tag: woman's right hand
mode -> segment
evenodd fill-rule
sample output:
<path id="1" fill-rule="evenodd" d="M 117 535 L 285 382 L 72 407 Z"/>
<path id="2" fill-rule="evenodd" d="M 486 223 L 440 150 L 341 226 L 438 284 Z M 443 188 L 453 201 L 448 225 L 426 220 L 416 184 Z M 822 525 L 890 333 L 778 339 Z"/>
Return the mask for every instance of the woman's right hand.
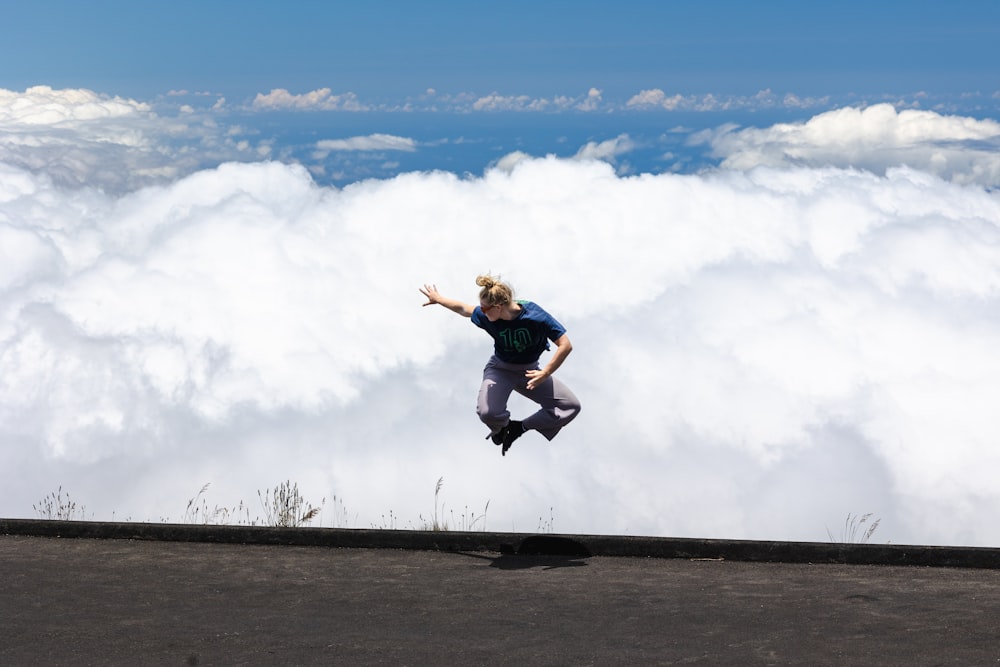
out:
<path id="1" fill-rule="evenodd" d="M 423 306 L 433 305 L 439 303 L 440 303 L 441 297 L 435 285 L 429 285 L 425 284 L 424 287 L 419 290 L 428 300 Z"/>
<path id="2" fill-rule="evenodd" d="M 427 298 L 427 302 L 422 305 L 425 306 L 438 304 L 456 313 L 465 317 L 471 317 L 474 310 L 474 306 L 444 296 L 439 293 L 435 285 L 425 285 L 418 290 Z"/>

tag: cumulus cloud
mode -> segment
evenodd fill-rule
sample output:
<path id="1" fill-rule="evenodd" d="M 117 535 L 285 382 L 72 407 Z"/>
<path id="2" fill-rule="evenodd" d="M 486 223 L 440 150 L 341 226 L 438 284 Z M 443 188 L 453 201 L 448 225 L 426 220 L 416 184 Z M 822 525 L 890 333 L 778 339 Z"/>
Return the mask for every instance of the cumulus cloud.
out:
<path id="1" fill-rule="evenodd" d="M 502 157 L 491 167 L 505 173 L 511 173 L 516 166 L 522 162 L 531 160 L 533 159 L 531 155 L 522 151 L 515 151 Z"/>
<path id="2" fill-rule="evenodd" d="M 890 104 L 879 104 L 865 108 L 844 108 L 820 114 L 805 122 L 775 125 L 771 127 L 739 129 L 733 126 L 702 135 L 701 140 L 709 143 L 724 167 L 736 169 L 750 169 L 760 165 L 779 166 L 819 166 L 828 165 L 857 168 L 880 173 L 891 167 L 905 165 L 960 183 L 975 183 L 994 186 L 1000 183 L 1000 125 L 994 120 L 942 115 L 931 111 L 909 110 L 898 111 Z"/>
<path id="3" fill-rule="evenodd" d="M 176 176 L 166 164 L 155 159 L 135 159 L 139 156 L 150 158 L 148 137 L 144 129 L 157 122 L 148 105 L 131 100 L 102 96 L 87 90 L 56 90 L 42 85 L 19 92 L 0 89 L 0 161 L 42 171 L 62 182 L 79 184 L 99 168 L 98 164 L 118 160 L 129 164 L 135 169 L 109 174 L 107 185 L 120 189 L 130 179 L 166 170 L 169 176 Z"/>
<path id="4" fill-rule="evenodd" d="M 385 134 L 377 133 L 373 135 L 352 137 L 347 139 L 321 140 L 316 145 L 321 152 L 326 153 L 337 151 L 395 151 L 412 152 L 416 150 L 416 143 L 414 139 Z"/>
<path id="5" fill-rule="evenodd" d="M 401 528 L 432 506 L 435 480 L 445 477 L 444 502 L 487 512 L 488 529 L 533 531 L 551 514 L 557 531 L 821 540 L 851 512 L 875 512 L 883 519 L 876 540 L 994 545 L 1000 540 L 994 407 L 1000 397 L 998 300 L 1000 293 L 1000 204 L 995 193 L 906 167 L 878 173 L 834 167 L 729 169 L 697 175 L 620 176 L 605 162 L 521 156 L 476 178 L 416 173 L 334 189 L 318 187 L 303 168 L 275 163 L 228 164 L 124 195 L 66 187 L 23 167 L 5 165 L 0 185 L 0 467 L 15 471 L 0 492 L 0 514 L 17 517 L 61 483 L 98 518 L 179 519 L 186 501 L 212 481 L 210 502 L 235 503 L 289 478 L 314 502 L 337 495 L 355 526 L 384 525 L 390 511 Z M 474 275 L 487 269 L 500 273 L 566 323 L 577 349 L 559 372 L 584 401 L 584 413 L 551 444 L 528 434 L 502 459 L 471 410 L 490 342 L 466 321 L 441 308 L 422 308 L 417 286 L 434 281 L 447 295 L 475 299 Z"/>
<path id="6" fill-rule="evenodd" d="M 307 111 L 362 111 L 367 108 L 359 100 L 356 94 L 349 92 L 335 96 L 330 88 L 323 88 L 301 94 L 292 94 L 286 89 L 274 89 L 266 94 L 261 93 L 257 94 L 251 104 L 252 109 L 264 111 L 286 110 Z"/>
<path id="7" fill-rule="evenodd" d="M 595 88 L 591 88 L 585 98 L 576 105 L 576 108 L 581 111 L 593 111 L 598 109 L 602 102 L 602 95 L 601 91 Z"/>
<path id="8" fill-rule="evenodd" d="M 619 156 L 626 154 L 635 149 L 636 145 L 627 134 L 622 134 L 614 138 L 600 142 L 589 142 L 579 148 L 577 152 L 569 159 L 579 161 L 595 160 L 615 164 Z M 534 159 L 531 155 L 522 151 L 514 151 L 503 156 L 493 164 L 490 168 L 509 174 L 519 165 L 524 162 L 528 162 Z"/>
<path id="9" fill-rule="evenodd" d="M 13 124 L 51 126 L 73 121 L 89 121 L 132 116 L 149 112 L 150 108 L 147 104 L 117 97 L 102 96 L 87 90 L 55 90 L 47 86 L 36 86 L 27 89 L 24 93 L 0 89 L 0 122 L 5 128 Z"/>
<path id="10" fill-rule="evenodd" d="M 676 110 L 682 106 L 685 102 L 685 97 L 678 94 L 668 97 L 664 91 L 659 89 L 644 90 L 629 99 L 625 106 L 630 107 L 661 107 L 668 110 Z"/>
<path id="11" fill-rule="evenodd" d="M 587 160 L 591 159 L 602 160 L 612 163 L 616 161 L 617 157 L 631 151 L 635 148 L 635 144 L 627 134 L 622 134 L 614 138 L 601 142 L 589 142 L 579 149 L 574 158 L 580 160 Z"/>
<path id="12" fill-rule="evenodd" d="M 246 159 L 258 160 L 267 154 L 267 144 L 252 144 L 235 136 L 223 135 L 215 121 L 182 109 L 184 120 L 160 118 L 147 103 L 104 95 L 81 89 L 56 89 L 37 85 L 22 92 L 0 89 L 0 161 L 51 178 L 57 185 L 77 187 L 96 187 L 112 193 L 122 193 L 149 185 L 169 182 L 205 166 L 227 160 Z"/>

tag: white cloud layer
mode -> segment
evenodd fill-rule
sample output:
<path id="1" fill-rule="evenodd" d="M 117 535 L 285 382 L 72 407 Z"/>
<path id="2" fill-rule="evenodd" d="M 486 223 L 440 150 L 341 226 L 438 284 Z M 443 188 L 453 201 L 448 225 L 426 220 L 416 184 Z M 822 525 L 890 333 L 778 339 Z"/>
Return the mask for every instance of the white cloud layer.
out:
<path id="1" fill-rule="evenodd" d="M 275 163 L 227 164 L 124 194 L 64 184 L 44 170 L 7 163 L 0 170 L 0 469 L 10 471 L 0 492 L 0 516 L 32 516 L 31 506 L 60 485 L 95 518 L 181 519 L 188 499 L 210 481 L 209 502 L 230 506 L 288 478 L 314 503 L 337 496 L 350 526 L 417 523 L 433 511 L 434 483 L 444 476 L 443 502 L 457 514 L 487 510 L 486 529 L 532 531 L 551 518 L 556 531 L 823 541 L 852 513 L 872 512 L 883 520 L 873 541 L 990 545 L 1000 544 L 996 403 L 1000 400 L 1000 198 L 980 185 L 899 166 L 876 172 L 832 166 L 758 167 L 701 174 L 622 177 L 601 161 L 534 158 L 521 154 L 476 178 L 422 172 L 335 189 L 318 187 L 303 168 Z M 505 458 L 488 441 L 474 414 L 474 398 L 490 341 L 466 321 L 440 308 L 422 308 L 417 286 L 433 281 L 450 296 L 475 299 L 474 275 L 485 270 L 498 271 L 567 324 L 576 349 L 559 373 L 584 401 L 582 415 L 550 444 L 528 433 Z M 615 155 L 617 143 L 592 152 Z"/>
<path id="2" fill-rule="evenodd" d="M 890 167 L 905 165 L 957 182 L 995 186 L 1000 183 L 1000 124 L 993 120 L 941 115 L 930 111 L 906 110 L 898 111 L 890 104 L 879 104 L 864 109 L 845 108 L 823 113 L 803 123 L 781 124 L 766 128 L 737 129 L 732 127 L 705 134 L 716 155 L 723 158 L 722 166 L 737 169 L 751 169 L 761 165 L 780 167 L 833 165 L 883 173 Z"/>

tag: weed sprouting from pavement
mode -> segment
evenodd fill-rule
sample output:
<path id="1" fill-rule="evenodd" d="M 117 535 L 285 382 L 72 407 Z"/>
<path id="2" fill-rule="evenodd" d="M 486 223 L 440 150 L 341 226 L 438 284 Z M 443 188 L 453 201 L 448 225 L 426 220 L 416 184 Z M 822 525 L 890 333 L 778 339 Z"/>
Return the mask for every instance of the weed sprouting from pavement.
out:
<path id="1" fill-rule="evenodd" d="M 350 522 L 349 515 L 342 500 L 335 495 L 332 498 L 332 506 L 333 514 L 331 522 L 331 527 L 340 528 L 346 528 L 350 526 Z M 355 524 L 357 519 L 355 515 Z"/>
<path id="2" fill-rule="evenodd" d="M 456 518 L 453 510 L 448 511 L 451 518 L 451 524 L 454 530 L 466 532 L 478 531 L 482 532 L 486 531 L 485 522 L 485 518 L 489 505 L 489 501 L 487 501 L 484 507 L 483 514 L 478 516 L 474 512 L 470 512 L 466 504 L 462 513 Z"/>
<path id="3" fill-rule="evenodd" d="M 238 505 L 231 508 L 217 506 L 213 509 L 209 510 L 207 503 L 203 496 L 211 484 L 207 482 L 200 490 L 196 496 L 188 501 L 182 522 L 186 524 L 229 524 L 254 526 L 256 522 L 250 519 L 249 509 L 241 500 Z"/>
<path id="4" fill-rule="evenodd" d="M 481 515 L 477 517 L 474 512 L 470 513 L 467 506 L 462 514 L 456 519 L 453 509 L 449 510 L 447 515 L 451 517 L 451 523 L 444 519 L 445 509 L 444 503 L 439 501 L 440 492 L 443 485 L 443 476 L 436 483 L 434 495 L 434 516 L 429 520 L 420 515 L 421 530 L 436 531 L 447 531 L 452 529 L 460 531 L 472 531 L 477 528 L 477 523 L 479 529 L 485 531 L 485 516 L 489 506 L 488 500 Z"/>
<path id="5" fill-rule="evenodd" d="M 60 485 L 58 491 L 52 493 L 41 500 L 38 505 L 32 506 L 41 519 L 66 521 L 75 520 L 85 520 L 85 508 L 71 500 L 68 491 L 63 499 L 63 491 Z"/>
<path id="6" fill-rule="evenodd" d="M 539 519 L 539 524 L 537 532 L 542 533 L 550 533 L 554 532 L 554 526 L 553 509 L 554 508 L 550 507 L 550 515 L 548 520 L 543 520 L 542 516 Z"/>
<path id="7" fill-rule="evenodd" d="M 864 544 L 868 542 L 880 524 L 881 519 L 877 518 L 866 527 L 865 525 L 873 515 L 871 512 L 860 516 L 849 512 L 842 528 L 840 539 L 835 538 L 828 528 L 827 533 L 831 542 L 837 542 L 847 544 Z"/>
<path id="8" fill-rule="evenodd" d="M 423 529 L 426 530 L 438 531 L 447 530 L 448 528 L 447 524 L 439 520 L 438 514 L 439 494 L 443 484 L 443 476 L 436 483 L 434 495 L 434 512 L 432 521 L 429 522 L 419 515 L 420 520 L 424 523 Z"/>
<path id="9" fill-rule="evenodd" d="M 253 518 L 249 506 L 241 500 L 238 504 L 209 506 L 207 495 L 212 483 L 205 483 L 194 496 L 187 501 L 181 523 L 191 525 L 232 525 L 290 527 L 302 527 L 322 516 L 326 498 L 317 507 L 305 500 L 299 491 L 298 485 L 288 480 L 272 489 L 257 490 L 263 513 Z M 444 478 L 440 477 L 435 485 L 433 514 L 430 519 L 418 514 L 418 525 L 409 520 L 404 521 L 391 510 L 386 514 L 382 514 L 380 524 L 371 523 L 371 528 L 384 530 L 463 531 L 485 531 L 486 516 L 490 503 L 486 502 L 482 514 L 478 515 L 466 505 L 460 514 L 447 507 L 441 496 Z M 61 487 L 32 507 L 40 518 L 56 520 L 86 520 L 84 507 L 78 506 Z M 329 527 L 348 528 L 357 524 L 357 514 L 352 519 L 342 499 L 334 494 Z M 158 523 L 172 523 L 169 517 L 160 515 Z M 132 522 L 130 514 L 125 522 Z M 112 511 L 112 522 L 117 514 Z M 551 533 L 551 518 L 548 525 Z"/>
<path id="10" fill-rule="evenodd" d="M 280 527 L 299 527 L 309 522 L 321 513 L 321 508 L 314 507 L 303 498 L 299 492 L 297 484 L 292 484 L 289 480 L 282 483 L 272 491 L 268 490 L 258 493 L 264 512 L 266 525 Z M 326 503 L 324 499 L 321 505 Z"/>
<path id="11" fill-rule="evenodd" d="M 385 513 L 381 515 L 381 524 L 377 525 L 373 523 L 370 527 L 377 530 L 398 530 L 398 519 L 394 514 L 392 510 L 388 511 L 388 518 Z"/>

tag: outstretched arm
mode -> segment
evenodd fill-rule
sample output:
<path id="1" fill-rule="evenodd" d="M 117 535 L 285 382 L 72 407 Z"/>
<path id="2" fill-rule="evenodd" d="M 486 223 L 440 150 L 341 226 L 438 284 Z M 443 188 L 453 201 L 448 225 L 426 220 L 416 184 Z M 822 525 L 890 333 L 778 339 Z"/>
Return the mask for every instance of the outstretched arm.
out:
<path id="1" fill-rule="evenodd" d="M 528 370 L 525 375 L 529 380 L 527 384 L 527 389 L 533 389 L 554 373 L 561 365 L 572 350 L 572 344 L 567 334 L 563 334 L 560 338 L 555 341 L 556 348 L 546 366 L 539 370 Z"/>
<path id="2" fill-rule="evenodd" d="M 444 296 L 439 293 L 435 285 L 425 285 L 419 291 L 429 300 L 423 306 L 436 304 L 441 305 L 456 313 L 465 317 L 471 317 L 473 313 L 475 306 L 458 301 Z"/>

